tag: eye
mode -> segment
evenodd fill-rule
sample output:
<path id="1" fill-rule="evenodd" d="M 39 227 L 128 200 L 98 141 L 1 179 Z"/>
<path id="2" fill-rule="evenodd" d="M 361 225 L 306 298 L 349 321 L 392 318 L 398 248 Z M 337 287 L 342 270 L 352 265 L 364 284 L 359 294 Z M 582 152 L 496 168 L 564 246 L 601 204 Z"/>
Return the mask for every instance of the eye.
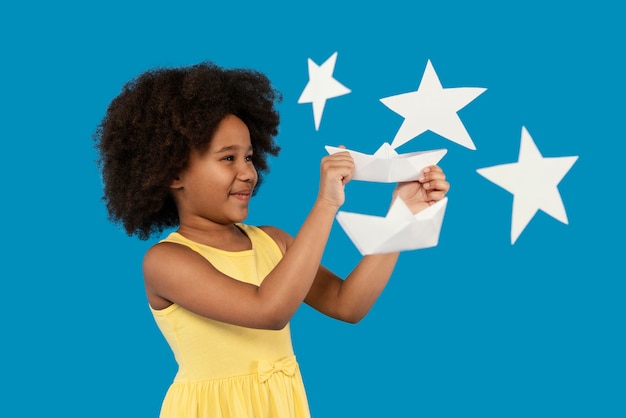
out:
<path id="1" fill-rule="evenodd" d="M 252 161 L 253 159 L 253 157 L 254 156 L 250 155 L 246 157 L 246 161 Z"/>
<path id="2" fill-rule="evenodd" d="M 234 161 L 234 156 L 230 155 L 228 156 L 226 156 L 222 158 L 222 160 L 229 161 Z"/>

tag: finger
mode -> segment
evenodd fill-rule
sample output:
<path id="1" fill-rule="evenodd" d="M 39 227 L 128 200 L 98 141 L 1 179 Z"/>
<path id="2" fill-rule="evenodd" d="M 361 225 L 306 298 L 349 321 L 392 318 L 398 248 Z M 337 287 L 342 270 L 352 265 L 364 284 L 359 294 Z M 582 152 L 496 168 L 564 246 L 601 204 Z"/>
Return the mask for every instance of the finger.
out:
<path id="1" fill-rule="evenodd" d="M 331 169 L 327 170 L 323 177 L 332 181 L 339 180 L 343 184 L 345 184 L 351 180 L 353 176 L 353 171 L 350 167 L 346 166 L 339 167 L 334 167 Z"/>
<path id="2" fill-rule="evenodd" d="M 324 158 L 323 164 L 329 167 L 342 166 L 354 166 L 354 161 L 351 155 L 347 153 L 342 153 L 334 154 L 330 156 Z"/>
<path id="3" fill-rule="evenodd" d="M 424 172 L 432 172 L 434 171 L 443 172 L 442 168 L 440 166 L 436 165 L 432 165 L 427 167 L 424 169 Z"/>
<path id="4" fill-rule="evenodd" d="M 354 162 L 351 156 L 346 152 L 347 156 L 341 156 L 333 158 L 327 158 L 329 157 L 333 157 L 339 154 L 334 154 L 331 156 L 325 157 L 322 162 L 322 172 L 332 177 L 341 179 L 344 184 L 348 182 L 352 178 L 354 170 Z"/>
<path id="5" fill-rule="evenodd" d="M 427 202 L 434 203 L 441 200 L 445 197 L 445 192 L 441 191 L 428 191 L 426 197 L 427 195 Z"/>
<path id="6" fill-rule="evenodd" d="M 351 155 L 348 151 L 342 151 L 323 157 L 323 160 L 331 160 L 329 161 L 336 160 L 353 160 L 352 156 Z"/>
<path id="7" fill-rule="evenodd" d="M 450 185 L 450 183 L 444 180 L 432 180 L 423 184 L 424 189 L 428 191 L 434 191 L 434 190 L 446 192 L 449 191 Z"/>
<path id="8" fill-rule="evenodd" d="M 352 156 L 347 152 L 342 152 L 330 155 L 324 157 L 321 162 L 322 170 L 326 170 L 336 166 L 347 165 L 353 166 L 354 162 Z"/>
<path id="9" fill-rule="evenodd" d="M 434 170 L 426 171 L 426 169 L 425 169 L 422 175 L 419 177 L 418 181 L 422 183 L 433 181 L 444 180 L 446 179 L 446 176 L 444 172 L 439 170 Z"/>

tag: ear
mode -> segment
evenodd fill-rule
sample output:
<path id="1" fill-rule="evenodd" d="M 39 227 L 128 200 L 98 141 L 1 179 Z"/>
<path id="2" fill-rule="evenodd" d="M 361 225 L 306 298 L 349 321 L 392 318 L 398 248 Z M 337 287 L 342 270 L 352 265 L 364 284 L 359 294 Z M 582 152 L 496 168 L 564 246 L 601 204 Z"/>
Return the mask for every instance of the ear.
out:
<path id="1" fill-rule="evenodd" d="M 183 187 L 182 183 L 183 183 L 180 177 L 181 176 L 176 176 L 176 178 L 171 182 L 169 187 L 173 189 L 179 189 Z"/>

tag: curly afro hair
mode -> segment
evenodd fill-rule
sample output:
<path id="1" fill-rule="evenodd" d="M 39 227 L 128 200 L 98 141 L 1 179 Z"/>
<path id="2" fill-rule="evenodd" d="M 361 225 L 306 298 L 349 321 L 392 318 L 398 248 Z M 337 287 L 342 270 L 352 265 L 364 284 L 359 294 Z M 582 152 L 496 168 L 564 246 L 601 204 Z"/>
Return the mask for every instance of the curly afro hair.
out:
<path id="1" fill-rule="evenodd" d="M 120 94 L 112 100 L 93 137 L 99 156 L 97 162 L 103 176 L 105 201 L 110 221 L 122 224 L 127 234 L 145 240 L 167 228 L 178 226 L 179 220 L 177 209 L 168 186 L 187 165 L 191 151 L 202 149 L 208 145 L 219 123 L 228 115 L 238 116 L 249 128 L 253 150 L 253 162 L 258 173 L 257 191 L 265 172 L 269 172 L 268 153 L 276 157 L 280 150 L 274 139 L 278 133 L 279 117 L 275 104 L 282 101 L 282 96 L 263 73 L 248 69 L 224 69 L 209 61 L 192 66 L 177 68 L 160 68 L 147 71 L 125 84 Z"/>

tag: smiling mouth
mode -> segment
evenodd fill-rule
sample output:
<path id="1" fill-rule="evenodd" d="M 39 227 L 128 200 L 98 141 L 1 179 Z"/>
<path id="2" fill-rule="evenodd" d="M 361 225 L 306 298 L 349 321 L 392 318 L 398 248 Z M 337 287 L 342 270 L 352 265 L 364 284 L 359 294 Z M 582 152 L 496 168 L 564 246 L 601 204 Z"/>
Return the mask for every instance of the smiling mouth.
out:
<path id="1" fill-rule="evenodd" d="M 231 193 L 231 196 L 241 200 L 249 200 L 251 196 L 251 191 L 240 191 L 242 192 L 237 192 Z"/>

